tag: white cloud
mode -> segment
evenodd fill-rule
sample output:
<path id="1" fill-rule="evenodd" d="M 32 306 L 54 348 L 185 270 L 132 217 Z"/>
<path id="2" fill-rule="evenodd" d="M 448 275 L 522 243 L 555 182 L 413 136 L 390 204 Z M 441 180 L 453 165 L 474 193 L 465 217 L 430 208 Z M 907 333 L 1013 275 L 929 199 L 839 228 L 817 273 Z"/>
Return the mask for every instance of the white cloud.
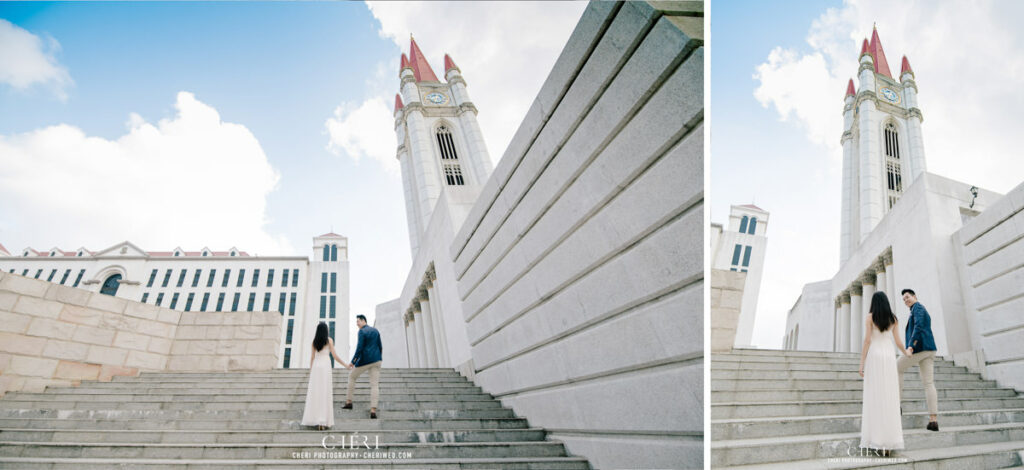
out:
<path id="1" fill-rule="evenodd" d="M 41 38 L 3 19 L 0 19 L 0 82 L 5 83 L 19 90 L 25 90 L 35 84 L 49 85 L 59 99 L 66 99 L 65 88 L 71 85 L 72 81 L 66 69 L 58 63 L 54 55 L 60 48 L 59 43 L 50 37 L 45 46 Z"/>
<path id="2" fill-rule="evenodd" d="M 167 250 L 179 246 L 192 251 L 207 246 L 216 250 L 236 246 L 245 251 L 267 255 L 292 252 L 286 240 L 266 233 L 266 195 L 274 189 L 280 176 L 270 165 L 258 141 L 244 125 L 222 122 L 216 109 L 197 100 L 190 92 L 179 92 L 175 105 L 178 114 L 152 125 L 134 113 L 128 118 L 129 132 L 114 140 L 87 135 L 74 125 L 60 124 L 16 135 L 0 135 L 0 211 L 3 215 L 0 236 L 10 250 L 30 245 L 37 249 L 86 247 L 98 250 L 127 239 L 148 250 Z"/>
<path id="3" fill-rule="evenodd" d="M 841 162 L 842 102 L 848 79 L 855 78 L 861 42 L 871 35 L 873 22 L 877 27 L 892 74 L 899 74 L 902 55 L 907 56 L 915 73 L 923 119 L 922 129 L 928 171 L 1004 193 L 1024 181 L 1024 163 L 1015 140 L 1024 99 L 1024 32 L 1017 23 L 1024 14 L 1024 3 L 983 1 L 966 4 L 951 0 L 919 0 L 900 2 L 881 0 L 846 0 L 841 8 L 828 9 L 809 25 L 805 48 L 774 48 L 754 70 L 758 86 L 753 95 L 764 107 L 775 110 L 781 120 L 791 122 L 802 130 L 811 144 L 820 147 L 827 158 L 823 169 L 831 182 L 817 191 L 803 191 L 822 195 L 814 198 L 774 195 L 766 206 L 772 211 L 775 236 L 770 240 L 754 343 L 764 347 L 779 347 L 788 310 L 799 295 L 802 284 L 830 278 L 838 260 L 838 186 Z M 805 187 L 804 173 L 796 172 L 792 181 L 778 180 L 774 187 Z M 786 149 L 777 155 L 765 154 L 759 158 L 784 159 Z M 835 221 L 834 226 L 822 227 L 822 221 Z"/>
<path id="4" fill-rule="evenodd" d="M 435 73 L 443 80 L 443 56 L 448 52 L 462 71 L 471 98 L 479 111 L 478 119 L 492 160 L 499 160 L 586 7 L 586 2 L 366 2 L 380 25 L 380 35 L 393 41 L 403 52 L 408 53 L 410 33 L 414 35 Z M 372 96 L 359 105 L 343 104 L 327 122 L 333 150 L 342 149 L 357 161 L 363 156 L 379 157 L 392 172 L 397 170 L 392 114 L 394 95 L 399 91 L 398 62 L 399 52 L 383 61 L 371 90 Z M 382 126 L 366 132 L 362 138 L 358 127 Z M 391 134 L 387 140 L 380 134 L 384 129 Z M 385 112 L 388 117 L 387 126 L 382 122 Z M 524 35 L 524 25 L 529 25 L 529 33 Z"/>

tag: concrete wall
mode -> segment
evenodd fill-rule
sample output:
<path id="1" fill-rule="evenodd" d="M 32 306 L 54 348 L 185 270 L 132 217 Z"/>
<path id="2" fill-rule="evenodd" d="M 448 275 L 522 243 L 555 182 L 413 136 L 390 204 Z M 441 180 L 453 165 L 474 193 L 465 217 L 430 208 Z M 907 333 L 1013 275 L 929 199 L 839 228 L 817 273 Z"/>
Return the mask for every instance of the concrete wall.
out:
<path id="1" fill-rule="evenodd" d="M 812 351 L 833 351 L 833 336 L 835 305 L 831 293 L 832 280 L 826 280 L 805 285 L 800 297 L 789 312 L 787 318 L 786 338 L 783 343 L 784 349 Z"/>
<path id="2" fill-rule="evenodd" d="M 953 239 L 963 261 L 963 275 L 969 298 L 967 313 L 974 350 L 983 364 L 986 378 L 996 380 L 1002 385 L 1024 391 L 1024 184 L 1021 184 L 982 213 L 966 223 Z"/>
<path id="3" fill-rule="evenodd" d="M 39 391 L 50 385 L 74 385 L 83 380 L 108 380 L 117 375 L 135 375 L 142 371 L 192 371 L 267 370 L 276 366 L 280 333 L 280 313 L 273 312 L 194 313 L 171 310 L 7 273 L 0 273 L 0 393 L 15 390 Z"/>
<path id="4" fill-rule="evenodd" d="M 711 352 L 726 352 L 733 349 L 737 329 L 742 305 L 743 294 L 747 273 L 718 269 L 711 269 L 710 297 L 711 347 Z"/>
<path id="5" fill-rule="evenodd" d="M 383 367 L 390 367 L 402 368 L 409 367 L 408 351 L 402 314 L 398 298 L 376 306 L 374 326 L 380 334 L 383 347 L 382 355 Z"/>
<path id="6" fill-rule="evenodd" d="M 520 127 L 455 238 L 451 252 L 477 383 L 536 426 L 545 427 L 574 454 L 585 456 L 597 468 L 648 467 L 703 467 L 703 108 L 704 59 L 701 3 L 677 2 L 658 6 L 679 9 L 665 12 L 642 2 L 616 3 L 594 2 L 589 5 Z"/>

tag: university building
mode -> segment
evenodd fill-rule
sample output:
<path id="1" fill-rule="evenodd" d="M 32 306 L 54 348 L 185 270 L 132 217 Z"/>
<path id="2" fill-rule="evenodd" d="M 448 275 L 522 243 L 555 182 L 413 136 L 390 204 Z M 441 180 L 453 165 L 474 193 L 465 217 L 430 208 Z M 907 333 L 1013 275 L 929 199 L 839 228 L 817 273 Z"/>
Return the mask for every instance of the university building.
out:
<path id="1" fill-rule="evenodd" d="M 225 251 L 216 251 L 206 248 L 196 251 L 186 251 L 179 247 L 169 251 L 147 251 L 127 241 L 99 251 L 92 251 L 82 247 L 69 252 L 55 247 L 44 251 L 28 248 L 12 253 L 0 244 L 0 269 L 15 274 L 172 309 L 195 312 L 277 311 L 285 318 L 280 345 L 278 367 L 302 367 L 310 361 L 312 336 L 319 321 L 326 321 L 339 351 L 348 351 L 349 277 L 346 237 L 332 233 L 313 238 L 314 260 L 298 256 L 254 256 L 233 247 Z"/>
<path id="2" fill-rule="evenodd" d="M 710 256 L 712 269 L 720 269 L 747 273 L 734 343 L 735 348 L 753 348 L 752 342 L 758 297 L 762 279 L 767 241 L 766 235 L 769 215 L 767 211 L 753 204 L 731 205 L 728 226 L 712 223 L 710 232 L 711 244 Z"/>

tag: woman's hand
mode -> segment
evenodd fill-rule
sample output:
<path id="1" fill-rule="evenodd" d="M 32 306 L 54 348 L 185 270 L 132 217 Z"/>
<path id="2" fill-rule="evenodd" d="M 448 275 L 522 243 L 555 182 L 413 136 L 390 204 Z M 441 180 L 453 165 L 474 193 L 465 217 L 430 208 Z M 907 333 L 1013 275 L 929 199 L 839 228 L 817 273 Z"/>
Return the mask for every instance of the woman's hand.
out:
<path id="1" fill-rule="evenodd" d="M 865 365 L 861 364 L 858 372 L 861 378 L 865 377 L 864 376 L 864 366 Z"/>

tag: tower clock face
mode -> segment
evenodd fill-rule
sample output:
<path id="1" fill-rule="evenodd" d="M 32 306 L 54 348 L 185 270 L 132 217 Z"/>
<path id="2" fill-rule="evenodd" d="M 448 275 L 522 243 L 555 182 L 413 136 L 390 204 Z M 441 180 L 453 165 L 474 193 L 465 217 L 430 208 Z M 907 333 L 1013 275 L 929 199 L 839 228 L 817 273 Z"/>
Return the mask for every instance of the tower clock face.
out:
<path id="1" fill-rule="evenodd" d="M 429 102 L 437 105 L 444 104 L 448 101 L 448 97 L 444 94 L 439 92 L 431 92 L 424 97 Z"/>
<path id="2" fill-rule="evenodd" d="M 880 91 L 882 98 L 886 101 L 892 103 L 899 103 L 900 99 L 899 94 L 890 88 L 886 87 L 882 87 Z"/>

